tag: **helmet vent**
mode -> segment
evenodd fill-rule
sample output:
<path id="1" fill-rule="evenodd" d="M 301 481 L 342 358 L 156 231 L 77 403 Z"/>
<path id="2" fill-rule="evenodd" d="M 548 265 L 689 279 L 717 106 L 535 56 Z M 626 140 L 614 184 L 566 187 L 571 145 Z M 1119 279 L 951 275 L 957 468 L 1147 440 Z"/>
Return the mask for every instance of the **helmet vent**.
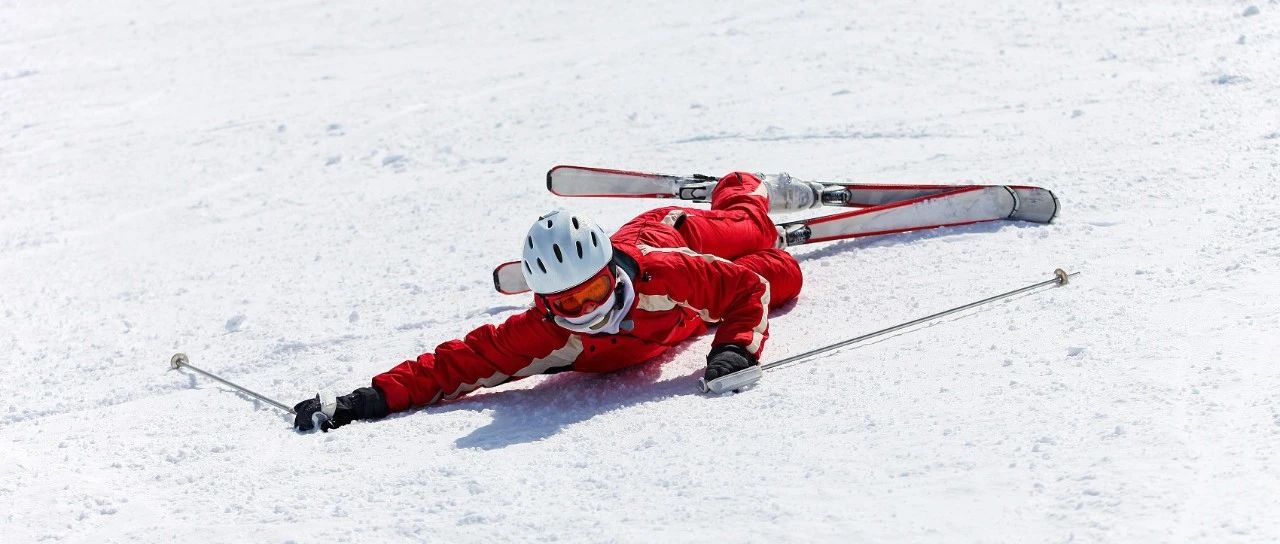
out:
<path id="1" fill-rule="evenodd" d="M 598 247 L 599 245 L 595 231 L 591 232 L 591 241 L 593 246 Z"/>
<path id="2" fill-rule="evenodd" d="M 572 217 L 571 220 L 572 225 L 575 230 L 579 229 L 579 225 L 578 221 L 576 217 Z"/>
<path id="3" fill-rule="evenodd" d="M 534 244 L 531 235 L 530 237 L 527 237 L 527 240 L 528 246 L 531 250 L 534 246 Z"/>
<path id="4" fill-rule="evenodd" d="M 550 220 L 547 220 L 546 225 L 548 229 L 552 228 L 553 224 L 554 223 Z"/>
<path id="5" fill-rule="evenodd" d="M 564 261 L 563 257 L 562 252 L 558 244 L 553 244 L 553 250 L 555 254 L 557 261 L 563 263 Z"/>
<path id="6" fill-rule="evenodd" d="M 536 258 L 536 262 L 543 274 L 547 273 L 546 267 L 543 263 L 539 257 L 537 260 Z"/>
<path id="7" fill-rule="evenodd" d="M 583 253 L 582 243 L 579 241 L 574 243 L 576 244 L 577 255 L 579 259 L 582 259 L 584 254 Z"/>
<path id="8" fill-rule="evenodd" d="M 528 271 L 531 275 L 532 273 L 532 269 L 531 271 L 528 261 L 524 262 L 524 266 L 527 272 Z"/>

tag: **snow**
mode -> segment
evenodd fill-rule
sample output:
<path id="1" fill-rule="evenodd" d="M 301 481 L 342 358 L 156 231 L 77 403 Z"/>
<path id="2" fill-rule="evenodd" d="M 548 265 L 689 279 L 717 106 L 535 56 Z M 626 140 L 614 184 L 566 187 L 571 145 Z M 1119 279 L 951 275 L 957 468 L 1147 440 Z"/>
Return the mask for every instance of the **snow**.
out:
<path id="1" fill-rule="evenodd" d="M 1226 1 L 908 2 L 710 2 L 544 3 L 291 0 L 200 2 L 0 1 L 0 445 L 0 524 L 6 542 L 727 541 L 1265 542 L 1280 539 L 1280 381 L 1274 363 L 1280 339 L 1280 178 L 1280 5 Z M 512 258 L 527 222 L 554 206 L 570 206 L 614 228 L 655 201 L 557 200 L 542 185 L 546 169 L 563 163 L 680 173 L 787 172 L 805 179 L 940 183 L 1026 183 L 1053 188 L 1064 205 L 1056 223 L 984 225 L 797 249 L 808 284 L 798 303 L 775 313 L 767 356 L 783 357 L 1049 277 L 1056 266 L 1083 272 L 1071 285 L 774 371 L 748 393 L 710 398 L 695 393 L 709 337 L 654 363 L 608 376 L 566 374 L 525 380 L 455 402 L 323 434 L 296 435 L 276 409 L 167 364 L 172 352 L 186 351 L 194 364 L 291 404 L 326 388 L 345 393 L 402 360 L 521 309 L 529 301 L 492 292 L 490 267 Z"/>

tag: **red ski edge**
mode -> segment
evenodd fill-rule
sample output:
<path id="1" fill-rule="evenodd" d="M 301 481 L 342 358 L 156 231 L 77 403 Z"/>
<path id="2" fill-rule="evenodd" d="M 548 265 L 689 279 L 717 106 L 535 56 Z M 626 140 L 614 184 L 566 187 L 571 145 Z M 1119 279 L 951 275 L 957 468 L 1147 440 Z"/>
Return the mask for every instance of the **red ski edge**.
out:
<path id="1" fill-rule="evenodd" d="M 962 226 L 987 222 L 996 221 L 995 219 L 985 219 L 981 220 L 953 223 L 948 223 L 922 226 L 918 226 L 896 229 L 858 233 L 841 236 L 823 237 L 818 237 L 810 238 L 804 243 L 807 244 L 854 238 L 876 236 L 901 233 L 905 232 L 929 230 L 939 228 Z"/>
<path id="2" fill-rule="evenodd" d="M 961 186 L 954 189 L 938 193 L 881 205 L 870 208 L 822 216 L 811 219 L 803 222 L 810 225 L 823 223 L 869 213 L 874 213 L 917 203 L 925 200 L 985 189 L 990 186 Z"/>

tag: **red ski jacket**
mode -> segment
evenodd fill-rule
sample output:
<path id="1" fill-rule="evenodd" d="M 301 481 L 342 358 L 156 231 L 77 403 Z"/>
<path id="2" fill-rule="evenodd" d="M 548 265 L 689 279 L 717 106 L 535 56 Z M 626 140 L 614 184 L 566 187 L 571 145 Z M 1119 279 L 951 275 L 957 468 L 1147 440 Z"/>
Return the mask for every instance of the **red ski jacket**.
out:
<path id="1" fill-rule="evenodd" d="M 583 334 L 562 329 L 551 320 L 540 298 L 531 308 L 497 325 L 483 325 L 459 340 L 451 340 L 374 378 L 372 384 L 384 393 L 390 412 L 456 398 L 481 387 L 490 387 L 532 375 L 562 371 L 607 372 L 648 361 L 695 334 L 705 332 L 708 323 L 719 323 L 712 345 L 737 344 L 758 357 L 768 336 L 768 310 L 798 295 L 801 284 L 800 267 L 787 252 L 771 248 L 778 234 L 767 215 L 768 199 L 755 176 L 737 173 L 724 177 L 713 195 L 711 211 L 671 207 L 654 210 L 631 220 L 610 238 L 615 249 L 634 259 L 639 268 L 632 279 L 637 299 L 624 319 L 631 321 L 631 328 L 617 334 Z M 719 254 L 695 251 L 691 246 Z"/>

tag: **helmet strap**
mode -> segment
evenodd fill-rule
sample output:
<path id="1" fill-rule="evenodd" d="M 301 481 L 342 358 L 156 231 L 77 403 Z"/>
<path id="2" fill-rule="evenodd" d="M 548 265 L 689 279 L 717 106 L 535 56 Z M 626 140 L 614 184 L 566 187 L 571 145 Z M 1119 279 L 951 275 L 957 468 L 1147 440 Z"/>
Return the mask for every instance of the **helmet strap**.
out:
<path id="1" fill-rule="evenodd" d="M 555 315 L 547 298 L 544 294 L 539 293 L 538 296 L 542 302 L 543 306 L 546 310 L 545 319 L 549 320 L 553 319 Z"/>
<path id="2" fill-rule="evenodd" d="M 613 310 L 620 310 L 624 304 L 626 297 L 624 291 L 626 288 L 627 284 L 623 282 L 615 280 L 615 286 L 613 294 L 614 298 Z M 626 272 L 615 266 L 614 269 L 615 278 L 621 274 L 625 274 Z"/>

